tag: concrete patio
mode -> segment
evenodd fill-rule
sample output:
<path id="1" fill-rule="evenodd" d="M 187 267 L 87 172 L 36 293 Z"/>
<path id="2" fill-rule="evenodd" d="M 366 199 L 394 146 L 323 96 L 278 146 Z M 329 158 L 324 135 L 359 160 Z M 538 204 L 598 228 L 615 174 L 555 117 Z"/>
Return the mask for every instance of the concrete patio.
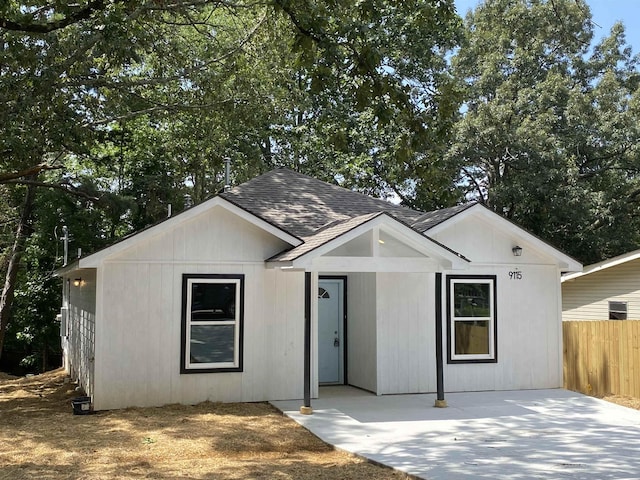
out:
<path id="1" fill-rule="evenodd" d="M 490 478 L 496 479 L 640 479 L 640 412 L 562 389 L 447 394 L 448 409 L 433 408 L 435 394 L 377 396 L 352 387 L 321 387 L 320 398 L 312 401 L 314 413 L 308 416 L 299 414 L 300 401 L 279 401 L 272 404 L 329 444 L 420 478 L 442 480 Z"/>

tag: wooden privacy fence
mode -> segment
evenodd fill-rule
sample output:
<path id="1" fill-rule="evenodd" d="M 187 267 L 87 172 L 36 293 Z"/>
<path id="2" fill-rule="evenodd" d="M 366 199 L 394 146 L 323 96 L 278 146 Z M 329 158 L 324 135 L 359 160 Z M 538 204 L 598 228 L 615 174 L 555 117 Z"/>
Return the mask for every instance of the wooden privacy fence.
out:
<path id="1" fill-rule="evenodd" d="M 640 320 L 606 320 L 602 321 L 563 321 L 564 363 L 564 386 L 568 389 L 596 396 L 611 394 L 626 395 L 640 398 Z"/>

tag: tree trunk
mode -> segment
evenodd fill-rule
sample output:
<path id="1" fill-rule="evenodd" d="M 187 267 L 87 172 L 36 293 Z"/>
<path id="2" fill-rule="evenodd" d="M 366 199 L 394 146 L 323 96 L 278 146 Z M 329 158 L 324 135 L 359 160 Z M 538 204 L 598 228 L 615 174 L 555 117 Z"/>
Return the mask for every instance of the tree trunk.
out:
<path id="1" fill-rule="evenodd" d="M 26 241 L 29 235 L 29 229 L 28 224 L 34 207 L 35 191 L 35 187 L 31 186 L 27 186 L 22 212 L 16 230 L 14 242 L 9 259 L 6 272 L 4 285 L 0 299 L 0 359 L 2 354 L 6 330 L 9 322 L 14 295 L 18 270 Z"/>

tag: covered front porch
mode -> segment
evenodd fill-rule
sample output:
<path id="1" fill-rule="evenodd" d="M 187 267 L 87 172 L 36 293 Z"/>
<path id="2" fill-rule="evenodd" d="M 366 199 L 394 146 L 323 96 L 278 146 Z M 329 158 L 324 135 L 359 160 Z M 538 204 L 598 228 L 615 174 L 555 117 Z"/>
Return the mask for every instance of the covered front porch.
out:
<path id="1" fill-rule="evenodd" d="M 267 265 L 285 272 L 305 272 L 305 319 L 304 382 L 305 392 L 302 411 L 311 412 L 311 399 L 322 395 L 321 385 L 351 385 L 378 395 L 389 394 L 434 392 L 438 389 L 438 358 L 442 359 L 442 333 L 437 331 L 442 325 L 442 272 L 467 269 L 469 263 L 467 259 L 415 231 L 386 214 L 362 216 L 322 231 L 302 245 L 269 260 Z"/>

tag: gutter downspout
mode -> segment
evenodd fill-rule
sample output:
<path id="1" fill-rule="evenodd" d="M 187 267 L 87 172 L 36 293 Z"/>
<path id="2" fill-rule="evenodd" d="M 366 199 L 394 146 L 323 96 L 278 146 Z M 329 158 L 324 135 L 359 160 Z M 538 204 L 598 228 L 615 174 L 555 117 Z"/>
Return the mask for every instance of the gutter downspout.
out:
<path id="1" fill-rule="evenodd" d="M 311 405 L 311 272 L 305 272 L 305 302 L 304 337 L 304 405 L 300 407 L 300 413 L 302 414 L 309 415 L 313 413 Z"/>
<path id="2" fill-rule="evenodd" d="M 442 341 L 442 273 L 438 272 L 435 275 L 435 322 L 436 346 L 437 392 L 437 398 L 434 406 L 440 408 L 444 408 L 448 406 L 444 395 L 444 369 Z"/>

